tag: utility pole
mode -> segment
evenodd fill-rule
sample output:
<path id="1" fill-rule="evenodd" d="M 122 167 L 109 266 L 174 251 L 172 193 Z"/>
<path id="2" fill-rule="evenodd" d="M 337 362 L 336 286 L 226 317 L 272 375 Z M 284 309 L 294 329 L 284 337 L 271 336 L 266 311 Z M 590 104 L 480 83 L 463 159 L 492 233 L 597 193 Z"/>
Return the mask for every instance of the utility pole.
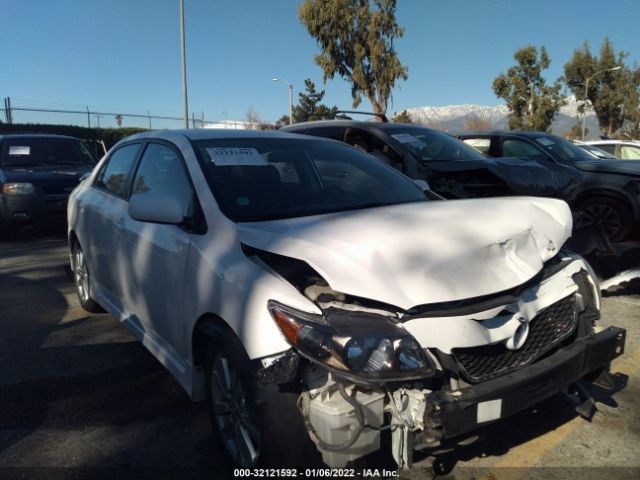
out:
<path id="1" fill-rule="evenodd" d="M 293 109 L 293 85 L 283 78 L 279 77 L 274 77 L 273 76 L 272 81 L 281 81 L 284 83 L 288 86 L 289 96 L 289 124 L 292 125 L 293 123 L 292 113 Z"/>
<path id="2" fill-rule="evenodd" d="M 10 97 L 6 97 L 4 100 L 5 114 L 6 123 L 11 124 L 13 123 L 12 118 L 12 113 Z"/>
<path id="3" fill-rule="evenodd" d="M 186 65 L 185 42 L 184 10 L 184 0 L 180 0 L 180 13 L 181 35 L 181 46 L 182 68 L 182 81 L 183 93 L 184 115 L 184 125 L 187 130 L 189 127 L 188 107 L 187 90 L 187 82 Z"/>
<path id="4" fill-rule="evenodd" d="M 90 112 L 88 106 L 86 106 L 87 115 L 88 127 L 88 128 L 92 128 L 91 127 Z"/>
<path id="5" fill-rule="evenodd" d="M 585 97 L 583 109 L 582 130 L 581 140 L 584 141 L 586 132 L 586 120 L 587 110 L 588 94 L 589 84 L 590 80 L 594 78 L 598 75 L 605 72 L 616 71 L 622 69 L 622 66 L 618 65 L 618 66 L 607 69 L 601 70 L 595 73 L 586 79 L 585 86 Z"/>
<path id="6" fill-rule="evenodd" d="M 147 110 L 147 113 L 149 125 L 149 130 L 153 129 L 152 128 L 152 124 L 151 117 L 149 110 Z"/>

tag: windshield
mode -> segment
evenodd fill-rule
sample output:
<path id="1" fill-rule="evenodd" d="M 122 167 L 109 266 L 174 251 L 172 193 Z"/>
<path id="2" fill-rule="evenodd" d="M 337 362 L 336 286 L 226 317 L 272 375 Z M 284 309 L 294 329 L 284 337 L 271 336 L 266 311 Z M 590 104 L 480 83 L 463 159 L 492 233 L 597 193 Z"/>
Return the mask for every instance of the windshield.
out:
<path id="1" fill-rule="evenodd" d="M 591 156 L 581 148 L 569 141 L 552 135 L 535 137 L 533 140 L 553 157 L 562 162 L 571 162 L 577 160 L 589 159 Z"/>
<path id="2" fill-rule="evenodd" d="M 13 138 L 3 141 L 1 164 L 7 166 L 21 166 L 30 167 L 58 165 L 75 166 L 93 166 L 97 163 L 94 158 L 80 141 L 69 139 L 41 138 Z"/>
<path id="3" fill-rule="evenodd" d="M 235 222 L 250 222 L 312 215 L 421 201 L 427 201 L 422 191 L 413 182 L 390 167 L 353 148 L 326 140 L 308 139 L 256 138 L 235 138 L 222 140 L 194 141 L 206 177 L 220 207 L 225 215 Z"/>
<path id="4" fill-rule="evenodd" d="M 462 160 L 485 160 L 484 156 L 473 148 L 468 146 L 461 141 L 445 133 L 434 130 L 417 127 L 405 127 L 389 128 L 384 130 L 396 140 L 401 143 L 418 158 L 425 161 Z"/>

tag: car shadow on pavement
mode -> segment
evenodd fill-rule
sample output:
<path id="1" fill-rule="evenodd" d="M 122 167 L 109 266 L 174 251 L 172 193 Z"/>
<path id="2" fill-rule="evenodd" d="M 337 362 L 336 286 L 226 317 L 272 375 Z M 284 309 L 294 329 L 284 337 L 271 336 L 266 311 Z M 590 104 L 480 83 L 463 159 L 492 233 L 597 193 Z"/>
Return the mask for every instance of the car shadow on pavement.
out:
<path id="1" fill-rule="evenodd" d="M 61 264 L 50 267 L 22 267 L 15 270 L 22 275 L 0 274 L 0 438 L 0 477 L 11 467 L 25 467 L 30 471 L 37 466 L 66 467 L 87 466 L 86 476 L 92 477 L 94 473 L 117 473 L 112 469 L 144 466 L 186 466 L 210 468 L 216 464 L 206 411 L 202 404 L 193 403 L 178 384 L 142 345 L 108 314 L 85 315 L 76 305 L 69 305 L 64 292 L 73 288 Z M 86 441 L 93 432 L 101 432 L 99 440 Z M 78 309 L 77 314 L 65 319 L 73 308 Z M 144 468 L 137 476 L 144 475 Z"/>

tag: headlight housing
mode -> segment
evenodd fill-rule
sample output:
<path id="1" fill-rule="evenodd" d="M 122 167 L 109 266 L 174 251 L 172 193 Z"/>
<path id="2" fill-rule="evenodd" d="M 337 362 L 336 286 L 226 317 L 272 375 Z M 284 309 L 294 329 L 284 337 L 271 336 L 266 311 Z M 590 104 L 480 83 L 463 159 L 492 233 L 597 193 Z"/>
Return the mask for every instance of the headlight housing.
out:
<path id="1" fill-rule="evenodd" d="M 35 190 L 33 184 L 29 183 L 3 183 L 2 186 L 2 193 L 6 195 L 28 195 L 33 194 Z"/>
<path id="2" fill-rule="evenodd" d="M 290 344 L 303 356 L 355 381 L 362 380 L 371 383 L 422 378 L 433 375 L 435 369 L 433 364 L 415 339 L 401 326 L 386 317 L 372 314 L 329 309 L 324 315 L 311 314 L 297 310 L 274 301 L 270 301 L 268 307 L 274 319 Z"/>

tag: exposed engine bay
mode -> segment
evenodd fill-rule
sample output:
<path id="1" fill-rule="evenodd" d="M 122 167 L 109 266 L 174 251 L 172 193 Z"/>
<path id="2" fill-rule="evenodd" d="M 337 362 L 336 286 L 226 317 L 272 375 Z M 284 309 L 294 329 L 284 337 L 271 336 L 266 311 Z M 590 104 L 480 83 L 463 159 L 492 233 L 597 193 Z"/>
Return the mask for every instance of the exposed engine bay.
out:
<path id="1" fill-rule="evenodd" d="M 594 336 L 595 321 L 599 318 L 600 294 L 595 275 L 588 263 L 578 256 L 564 250 L 546 261 L 542 270 L 531 279 L 509 290 L 470 299 L 415 306 L 407 309 L 335 291 L 321 275 L 305 262 L 245 245 L 245 254 L 285 279 L 321 310 L 322 315 L 313 315 L 271 301 L 269 309 L 293 348 L 281 354 L 261 359 L 260 382 L 291 385 L 299 392 L 298 406 L 310 438 L 316 445 L 327 465 L 337 468 L 379 449 L 381 433 L 390 431 L 393 457 L 401 469 L 411 467 L 414 451 L 443 449 L 451 441 L 459 443 L 475 438 L 479 428 L 534 404 L 561 389 L 566 389 L 585 376 L 604 385 L 608 380 L 606 368 L 610 359 L 621 354 L 624 346 L 624 330 L 611 328 Z M 584 396 L 579 403 L 580 412 L 591 416 L 593 400 Z M 557 368 L 563 362 L 572 365 L 568 374 L 558 375 Z"/>

